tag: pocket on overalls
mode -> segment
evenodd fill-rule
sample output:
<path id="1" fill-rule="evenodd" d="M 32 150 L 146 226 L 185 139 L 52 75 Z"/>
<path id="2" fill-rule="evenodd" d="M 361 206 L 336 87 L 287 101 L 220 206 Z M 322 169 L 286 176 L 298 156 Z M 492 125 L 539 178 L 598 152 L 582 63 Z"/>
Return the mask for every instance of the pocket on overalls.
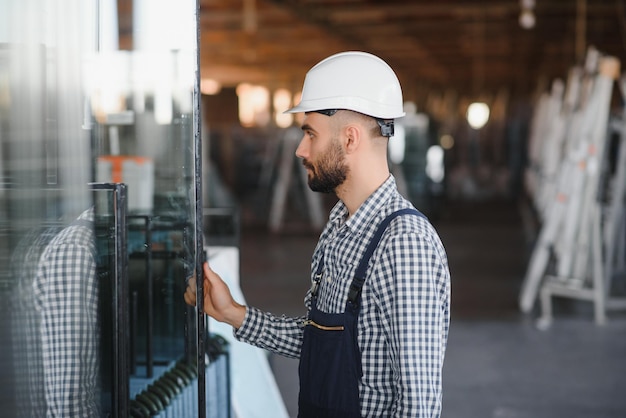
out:
<path id="1" fill-rule="evenodd" d="M 320 411 L 352 411 L 359 406 L 358 389 L 359 374 L 355 366 L 361 362 L 355 358 L 355 351 L 352 343 L 353 338 L 349 329 L 335 322 L 331 325 L 326 325 L 320 319 L 307 321 L 304 331 L 304 343 L 302 349 L 299 368 L 300 376 L 300 397 L 301 407 L 306 405 Z M 323 414 L 319 416 L 335 416 Z"/>

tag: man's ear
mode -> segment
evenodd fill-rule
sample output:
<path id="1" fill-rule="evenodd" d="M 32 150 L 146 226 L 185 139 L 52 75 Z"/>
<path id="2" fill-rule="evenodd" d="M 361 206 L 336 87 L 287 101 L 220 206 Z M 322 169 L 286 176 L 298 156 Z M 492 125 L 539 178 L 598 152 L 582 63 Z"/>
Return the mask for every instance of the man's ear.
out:
<path id="1" fill-rule="evenodd" d="M 352 153 L 356 151 L 360 145 L 362 138 L 362 134 L 361 130 L 359 126 L 355 124 L 347 124 L 344 131 L 346 137 L 345 138 L 345 149 L 346 153 Z"/>

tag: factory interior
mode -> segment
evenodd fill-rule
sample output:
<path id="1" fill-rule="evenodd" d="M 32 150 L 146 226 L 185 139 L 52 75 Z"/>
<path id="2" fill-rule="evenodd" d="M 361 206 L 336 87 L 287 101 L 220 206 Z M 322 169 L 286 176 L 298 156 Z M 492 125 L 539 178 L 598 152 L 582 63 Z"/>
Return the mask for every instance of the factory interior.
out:
<path id="1" fill-rule="evenodd" d="M 149 0 L 0 0 L 0 389 L 2 417 L 41 417 L 296 418 L 298 414 L 298 361 L 237 341 L 231 327 L 205 315 L 200 297 L 192 307 L 182 299 L 190 279 L 201 275 L 204 260 L 224 279 L 237 303 L 293 318 L 307 314 L 304 299 L 311 286 L 312 254 L 338 197 L 309 190 L 306 170 L 295 153 L 302 136 L 302 114 L 283 113 L 301 100 L 304 77 L 318 61 L 341 51 L 366 51 L 383 59 L 395 72 L 402 88 L 404 117 L 395 120 L 395 135 L 388 140 L 388 165 L 400 193 L 428 218 L 438 233 L 447 255 L 450 275 L 450 323 L 442 375 L 441 418 L 624 418 L 626 409 L 626 0 L 609 0 Z"/>

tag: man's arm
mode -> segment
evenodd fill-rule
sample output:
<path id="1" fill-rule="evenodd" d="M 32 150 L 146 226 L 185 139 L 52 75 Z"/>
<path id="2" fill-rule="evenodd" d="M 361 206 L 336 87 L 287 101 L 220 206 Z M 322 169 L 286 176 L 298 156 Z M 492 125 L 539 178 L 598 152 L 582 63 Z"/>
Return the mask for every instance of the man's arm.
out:
<path id="1" fill-rule="evenodd" d="M 449 277 L 446 261 L 442 260 L 436 247 L 426 238 L 414 233 L 394 237 L 390 242 L 384 257 L 390 268 L 394 296 L 392 304 L 386 312 L 391 328 L 389 335 L 393 362 L 395 393 L 393 417 L 432 418 L 440 416 L 442 405 L 442 372 L 447 333 L 446 294 Z"/>

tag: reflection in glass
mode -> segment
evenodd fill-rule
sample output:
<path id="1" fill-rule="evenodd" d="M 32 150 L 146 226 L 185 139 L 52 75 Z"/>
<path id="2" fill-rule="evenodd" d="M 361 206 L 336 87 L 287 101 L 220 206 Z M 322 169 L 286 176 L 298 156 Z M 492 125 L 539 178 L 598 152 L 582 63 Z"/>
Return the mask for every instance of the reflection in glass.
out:
<path id="1" fill-rule="evenodd" d="M 97 299 L 93 266 L 94 250 L 90 227 L 71 225 L 78 219 L 88 222 L 89 214 L 83 212 L 91 207 L 87 184 L 90 179 L 90 156 L 89 133 L 85 123 L 80 60 L 95 44 L 94 26 L 85 24 L 95 18 L 93 3 L 75 0 L 64 2 L 64 22 L 53 21 L 60 6 L 30 0 L 2 2 L 0 13 L 0 240 L 0 370 L 1 381 L 0 400 L 3 416 L 98 416 L 99 405 L 98 380 Z M 47 13 L 32 13 L 42 7 Z"/>
<path id="2" fill-rule="evenodd" d="M 137 376 L 154 377 L 154 366 L 164 366 L 180 357 L 184 349 L 184 327 L 179 325 L 185 321 L 185 303 L 179 296 L 183 293 L 184 278 L 191 276 L 195 267 L 195 206 L 193 143 L 192 86 L 183 82 L 190 77 L 181 75 L 175 70 L 188 66 L 189 55 L 180 53 L 150 54 L 120 52 L 101 56 L 96 67 L 111 67 L 111 63 L 103 65 L 110 58 L 112 63 L 127 62 L 128 74 L 114 76 L 123 85 L 131 85 L 137 69 L 157 67 L 173 69 L 160 79 L 152 73 L 153 80 L 142 78 L 141 91 L 128 89 L 119 99 L 115 113 L 105 113 L 102 107 L 94 106 L 93 140 L 96 166 L 96 181 L 101 182 L 122 182 L 128 185 L 129 268 L 132 321 L 134 371 Z M 182 91 L 169 90 L 169 100 L 163 104 L 163 94 L 152 88 L 162 84 L 179 86 Z M 101 97 L 95 90 L 94 96 Z"/>
<path id="3" fill-rule="evenodd" d="M 196 389 L 184 411 L 191 416 L 205 416 L 198 410 L 197 337 L 197 313 L 183 303 L 184 282 L 197 268 L 197 184 L 197 76 L 196 1 L 184 0 L 132 1 L 132 19 L 125 19 L 120 27 L 116 0 L 8 0 L 0 3 L 0 354 L 0 403 L 5 417 L 82 416 L 139 416 L 165 409 L 182 391 Z M 120 182 L 125 185 L 125 198 L 118 202 L 116 195 Z"/>

